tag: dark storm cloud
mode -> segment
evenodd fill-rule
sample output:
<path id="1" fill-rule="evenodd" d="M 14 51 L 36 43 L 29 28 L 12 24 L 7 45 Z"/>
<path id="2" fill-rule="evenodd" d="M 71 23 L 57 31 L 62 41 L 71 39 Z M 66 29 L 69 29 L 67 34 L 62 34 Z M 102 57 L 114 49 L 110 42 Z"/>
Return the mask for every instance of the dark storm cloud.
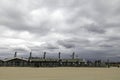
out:
<path id="1" fill-rule="evenodd" d="M 61 41 L 59 39 L 58 44 L 61 45 L 66 48 L 74 48 L 75 46 L 75 44 L 74 44 L 69 41 L 63 41 L 65 40 Z"/>
<path id="2" fill-rule="evenodd" d="M 120 41 L 120 37 L 116 36 L 110 36 L 109 38 L 108 36 L 108 41 Z"/>
<path id="3" fill-rule="evenodd" d="M 96 33 L 97 35 L 97 33 L 102 34 L 104 34 L 106 32 L 101 26 L 93 25 L 88 25 L 88 27 L 86 29 L 90 32 Z"/>
<path id="4" fill-rule="evenodd" d="M 73 38 L 62 40 L 58 40 L 57 43 L 62 46 L 68 49 L 70 48 L 83 47 L 89 46 L 90 44 L 88 40 L 84 39 L 77 38 L 73 37 Z"/>
<path id="5" fill-rule="evenodd" d="M 87 56 L 94 55 L 99 56 L 99 55 L 103 56 L 103 55 L 107 56 L 112 55 L 112 56 L 117 55 L 119 55 L 120 41 L 120 33 L 119 35 L 120 27 L 120 14 L 119 10 L 120 10 L 119 0 L 88 0 L 11 0 L 13 1 L 5 0 L 0 0 L 0 41 L 1 41 L 0 45 L 2 49 L 6 49 L 6 50 L 10 48 L 10 49 L 24 51 L 29 51 L 32 49 L 36 53 L 44 50 L 49 52 L 54 53 L 60 50 L 63 52 L 69 53 L 75 51 L 78 53 L 81 53 L 81 55 L 89 55 Z M 2 50 L 0 53 L 3 52 Z M 110 51 L 113 50 L 112 52 Z"/>
<path id="6" fill-rule="evenodd" d="M 43 44 L 42 47 L 45 49 L 59 49 L 59 47 L 60 46 L 56 45 L 56 43 L 52 44 L 54 43 L 50 44 L 52 43 L 45 43 L 47 44 Z"/>

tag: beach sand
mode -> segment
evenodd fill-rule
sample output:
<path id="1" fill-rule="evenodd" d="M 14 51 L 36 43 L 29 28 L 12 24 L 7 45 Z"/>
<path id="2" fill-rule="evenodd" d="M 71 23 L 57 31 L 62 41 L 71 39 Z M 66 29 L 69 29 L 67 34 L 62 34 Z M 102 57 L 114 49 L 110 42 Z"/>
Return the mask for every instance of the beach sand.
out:
<path id="1" fill-rule="evenodd" d="M 0 80 L 120 80 L 120 68 L 87 68 L 75 67 L 77 68 L 73 67 L 63 67 L 47 68 L 36 68 L 32 67 L 34 68 L 30 67 L 32 68 L 28 67 L 0 67 Z"/>

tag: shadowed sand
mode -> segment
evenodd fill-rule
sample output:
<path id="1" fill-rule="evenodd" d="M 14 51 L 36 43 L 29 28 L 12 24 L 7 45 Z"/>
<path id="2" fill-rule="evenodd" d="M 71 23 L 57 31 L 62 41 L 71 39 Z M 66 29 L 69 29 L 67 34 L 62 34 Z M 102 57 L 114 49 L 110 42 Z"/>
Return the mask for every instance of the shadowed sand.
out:
<path id="1" fill-rule="evenodd" d="M 0 67 L 0 80 L 120 80 L 120 68 L 77 68 L 65 67 L 59 68 L 61 67 L 55 68 L 36 68 L 20 67 Z"/>

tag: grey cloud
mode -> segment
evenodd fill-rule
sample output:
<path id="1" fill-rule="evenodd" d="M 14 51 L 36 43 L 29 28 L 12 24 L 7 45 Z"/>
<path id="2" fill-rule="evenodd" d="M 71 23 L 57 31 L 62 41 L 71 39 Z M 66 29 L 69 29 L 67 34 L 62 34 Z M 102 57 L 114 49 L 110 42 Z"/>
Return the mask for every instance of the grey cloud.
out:
<path id="1" fill-rule="evenodd" d="M 5 55 L 7 50 L 5 47 L 1 47 L 7 44 L 8 46 L 12 45 L 23 44 L 28 48 L 33 50 L 36 54 L 41 52 L 45 50 L 46 51 L 55 53 L 60 50 L 64 53 L 75 51 L 78 53 L 80 53 L 84 56 L 88 56 L 92 55 L 99 56 L 99 55 L 104 56 L 102 55 L 108 56 L 112 54 L 113 57 L 115 53 L 118 55 L 120 44 L 119 46 L 120 40 L 120 36 L 119 32 L 120 28 L 119 29 L 120 23 L 120 13 L 119 15 L 120 4 L 119 6 L 120 1 L 118 0 L 112 0 L 114 1 L 106 0 L 76 0 L 15 0 L 11 1 L 7 0 L 1 0 L 0 3 L 0 26 L 6 27 L 4 28 L 1 27 L 0 38 L 3 41 L 8 41 L 6 42 L 0 43 L 1 48 L 0 51 L 0 53 L 4 52 L 5 53 Z M 18 48 L 14 48 L 14 50 L 22 51 L 26 51 L 26 50 L 20 47 L 16 47 Z M 26 34 L 28 35 L 22 35 L 23 39 L 19 34 L 25 31 L 29 32 Z M 28 42 L 36 42 L 34 41 L 39 42 L 27 45 L 29 44 L 25 44 Z M 9 42 L 7 39 L 11 38 L 15 40 Z M 15 39 L 20 39 L 26 41 L 25 43 L 20 41 Z M 41 45 L 41 44 L 38 43 L 46 43 Z M 6 39 L 5 35 L 8 35 Z M 32 36 L 29 38 L 28 40 L 28 36 Z M 3 51 L 1 50 L 1 49 L 6 49 Z M 110 51 L 113 50 L 112 52 Z"/>
<path id="2" fill-rule="evenodd" d="M 108 48 L 111 47 L 109 48 L 113 47 L 113 45 L 107 44 L 102 44 L 98 46 L 100 46 L 101 47 Z"/>
<path id="3" fill-rule="evenodd" d="M 10 46 L 10 49 L 14 51 L 15 52 L 16 51 L 21 52 L 25 52 L 23 51 L 28 52 L 32 51 L 31 50 L 31 49 L 24 45 L 13 45 L 15 46 Z"/>

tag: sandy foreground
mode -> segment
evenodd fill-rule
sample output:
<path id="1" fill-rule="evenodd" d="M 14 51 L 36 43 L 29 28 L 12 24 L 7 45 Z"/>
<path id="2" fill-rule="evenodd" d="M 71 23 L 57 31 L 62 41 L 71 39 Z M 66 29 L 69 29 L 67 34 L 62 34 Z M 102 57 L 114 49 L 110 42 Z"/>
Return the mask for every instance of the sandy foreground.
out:
<path id="1" fill-rule="evenodd" d="M 120 68 L 77 68 L 65 67 L 59 68 L 61 67 L 55 68 L 37 68 L 21 67 L 0 67 L 0 80 L 120 80 Z"/>

